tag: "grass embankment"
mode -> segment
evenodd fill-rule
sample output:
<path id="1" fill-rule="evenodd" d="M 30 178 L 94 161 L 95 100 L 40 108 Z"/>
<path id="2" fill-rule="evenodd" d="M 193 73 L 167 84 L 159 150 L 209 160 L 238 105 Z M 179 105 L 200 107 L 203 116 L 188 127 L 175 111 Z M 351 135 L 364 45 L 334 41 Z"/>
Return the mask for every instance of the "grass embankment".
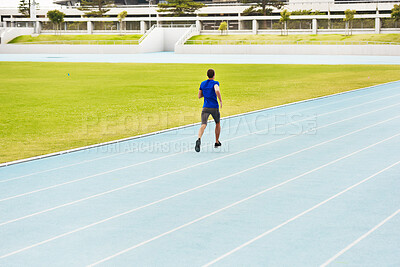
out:
<path id="1" fill-rule="evenodd" d="M 339 92 L 373 85 L 398 79 L 400 66 L 370 66 L 366 65 L 342 66 L 316 65 L 245 65 L 157 64 L 68 63 L 54 63 L 0 62 L 0 81 L 0 162 L 4 162 L 131 136 L 195 122 L 199 122 L 202 100 L 197 99 L 199 83 L 205 79 L 205 72 L 210 67 L 215 68 L 224 101 L 222 116 L 226 116 Z"/>
<path id="2" fill-rule="evenodd" d="M 388 42 L 393 42 L 400 43 L 400 34 L 362 34 L 347 36 L 339 34 L 329 34 L 307 35 L 286 35 L 288 36 L 266 34 L 262 35 L 259 35 L 200 35 L 194 36 L 188 40 L 190 41 L 195 40 L 220 40 L 224 41 L 235 40 L 261 41 L 265 41 L 269 40 L 274 41 L 334 41 L 365 41 Z"/>
<path id="3" fill-rule="evenodd" d="M 36 37 L 32 37 L 31 35 L 25 35 L 17 37 L 10 41 L 9 43 L 23 43 L 46 42 L 53 42 L 70 41 L 74 41 L 74 43 L 78 43 L 80 41 L 97 41 L 102 40 L 102 41 L 106 40 L 111 42 L 116 41 L 137 41 L 143 36 L 137 34 L 135 35 L 40 35 Z"/>

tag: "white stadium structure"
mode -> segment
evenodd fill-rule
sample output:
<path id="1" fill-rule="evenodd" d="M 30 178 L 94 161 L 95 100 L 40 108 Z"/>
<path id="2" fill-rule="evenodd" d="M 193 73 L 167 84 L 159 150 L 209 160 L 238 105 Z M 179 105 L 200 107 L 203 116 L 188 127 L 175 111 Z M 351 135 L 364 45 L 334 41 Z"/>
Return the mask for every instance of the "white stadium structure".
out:
<path id="1" fill-rule="evenodd" d="M 238 1 L 225 1 L 221 0 L 201 1 L 206 5 L 192 15 L 181 17 L 171 17 L 158 14 L 156 2 L 146 2 L 146 0 L 116 0 L 114 5 L 107 13 L 107 17 L 85 17 L 85 12 L 78 9 L 80 4 L 79 0 L 55 0 L 56 7 L 66 15 L 59 31 L 64 34 L 117 34 L 122 31 L 126 34 L 143 34 L 146 40 L 140 43 L 137 50 L 125 47 L 113 48 L 116 52 L 121 53 L 126 50 L 130 53 L 160 51 L 184 51 L 188 52 L 199 50 L 199 46 L 180 46 L 177 50 L 178 44 L 183 44 L 192 36 L 196 34 L 219 34 L 218 28 L 222 21 L 227 21 L 229 34 L 281 34 L 283 25 L 279 22 L 281 10 L 275 9 L 267 16 L 244 16 L 243 11 L 249 8 L 252 4 L 244 4 Z M 283 8 L 291 11 L 310 10 L 320 12 L 312 15 L 291 15 L 287 27 L 289 34 L 344 34 L 347 24 L 343 21 L 345 9 L 357 10 L 352 23 L 352 30 L 354 34 L 400 33 L 400 21 L 391 20 L 391 9 L 400 1 L 370 0 L 357 1 L 341 0 L 318 0 L 314 1 L 294 0 L 289 0 Z M 40 6 L 39 8 L 31 8 L 31 18 L 25 18 L 19 12 L 17 7 L 7 8 L 0 8 L 0 44 L 4 45 L 17 36 L 31 34 L 54 34 L 54 26 L 47 17 L 47 12 L 55 7 Z M 392 55 L 400 53 L 398 45 L 392 46 L 393 54 L 387 46 L 381 48 L 380 53 L 377 46 L 370 48 L 376 55 Z M 256 46 L 237 48 L 233 51 L 231 46 L 224 47 L 220 46 L 221 52 L 235 52 L 241 49 L 242 53 L 256 53 Z M 158 31 L 161 37 L 160 41 L 169 43 L 153 49 L 148 48 L 154 44 L 149 41 Z M 361 50 L 352 46 L 351 51 L 339 53 L 357 53 L 370 54 L 364 45 Z M 118 20 L 117 15 L 126 10 L 128 14 L 123 23 Z M 15 46 L 0 50 L 5 53 L 19 52 Z M 307 54 L 315 52 L 315 48 L 305 47 L 306 50 L 298 52 Z M 264 46 L 257 53 L 271 53 L 271 49 Z M 63 47 L 56 51 L 76 51 L 69 47 Z M 331 53 L 333 46 L 328 46 L 325 53 Z M 102 46 L 99 51 L 105 51 L 107 46 Z M 342 51 L 350 49 L 344 45 Z M 93 51 L 86 48 L 80 51 Z M 154 27 L 163 29 L 154 30 Z"/>
<path id="2" fill-rule="evenodd" d="M 400 1 L 386 0 L 314 0 L 288 0 L 285 7 L 288 11 L 303 10 L 316 10 L 334 15 L 341 14 L 347 9 L 351 9 L 356 10 L 358 14 L 372 14 L 376 13 L 385 14 L 389 14 L 394 4 L 400 4 Z M 111 17 L 116 17 L 118 13 L 122 10 L 128 11 L 128 17 L 149 16 L 157 16 L 158 13 L 156 12 L 158 0 L 115 0 L 115 6 L 106 14 Z M 233 1 L 215 0 L 211 1 L 198 1 L 207 5 L 195 14 L 201 16 L 207 15 L 210 16 L 240 16 L 244 10 L 248 8 L 251 4 L 244 4 L 239 1 Z M 53 4 L 57 4 L 62 11 L 66 14 L 66 18 L 74 18 L 83 17 L 83 12 L 77 9 L 80 5 L 80 0 L 55 0 Z M 18 11 L 17 6 L 8 8 L 0 8 L 0 21 L 3 22 L 8 18 L 22 18 L 22 16 Z M 45 16 L 48 10 L 53 8 L 49 8 L 45 6 L 36 11 L 39 18 Z M 278 14 L 280 11 L 275 9 L 273 12 Z"/>

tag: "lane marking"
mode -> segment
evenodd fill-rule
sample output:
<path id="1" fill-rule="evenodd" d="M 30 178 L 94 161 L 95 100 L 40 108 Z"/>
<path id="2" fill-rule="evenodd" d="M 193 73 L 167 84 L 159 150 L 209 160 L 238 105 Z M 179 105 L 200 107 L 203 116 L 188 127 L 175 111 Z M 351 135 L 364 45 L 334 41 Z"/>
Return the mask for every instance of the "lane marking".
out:
<path id="1" fill-rule="evenodd" d="M 357 151 L 326 164 L 300 175 L 279 184 L 264 190 L 251 196 L 229 205 L 223 208 L 201 217 L 197 219 L 158 236 L 154 237 L 135 246 L 123 251 L 112 257 L 112 258 L 124 253 L 137 247 L 148 243 L 161 237 L 185 227 L 199 221 L 209 217 L 222 211 L 230 208 L 264 193 L 297 179 L 310 173 L 332 164 L 340 160 L 362 151 L 395 137 L 400 135 L 399 133 L 391 137 L 385 139 L 374 144 Z M 0 257 L 0 259 L 16 254 L 52 241 L 66 236 L 89 228 L 94 226 L 111 220 L 133 212 L 140 209 L 156 204 L 149 203 L 147 205 L 119 214 L 113 216 L 94 223 L 90 224 L 54 237 L 29 246 L 4 255 Z M 230 177 L 246 172 L 242 171 L 229 176 Z M 400 115 L 394 118 L 386 120 L 386 122 L 394 119 L 400 117 Z M 371 128 L 376 124 L 365 127 L 366 128 Z M 341 137 L 337 137 L 331 140 L 336 140 Z M 246 170 L 254 169 L 256 167 L 253 167 Z M 262 164 L 256 166 L 266 165 L 266 163 Z M 353 132 L 358 132 L 363 129 L 358 130 Z M 377 125 L 385 122 L 376 123 Z M 349 133 L 344 136 L 350 135 L 352 133 Z M 329 141 L 325 141 L 322 143 L 326 143 Z M 156 201 L 158 203 L 162 201 Z M 106 258 L 110 260 L 110 257 Z"/>
<path id="2" fill-rule="evenodd" d="M 347 134 L 346 135 L 335 138 L 313 146 L 302 149 L 272 160 L 265 162 L 244 170 L 235 173 L 218 179 L 182 192 L 176 194 L 159 200 L 145 205 L 128 211 L 128 213 L 156 204 L 161 202 L 175 197 L 198 189 L 218 182 L 237 175 L 257 168 L 294 155 L 311 149 L 338 139 L 345 137 L 350 134 Z M 108 194 L 110 191 L 105 192 L 101 193 L 84 198 L 63 204 L 41 211 L 37 212 L 4 222 L 0 223 L 0 227 L 8 224 L 39 215 L 48 212 L 82 202 L 91 199 L 95 198 L 102 195 Z M 379 142 L 373 145 L 374 146 L 381 143 L 398 136 L 400 133 L 389 138 Z M 358 153 L 373 146 L 368 146 L 356 152 Z M 365 130 L 365 128 L 361 129 L 351 133 L 352 134 L 359 131 Z M 115 189 L 111 191 L 112 192 L 116 191 Z M 124 212 L 123 215 L 128 214 Z M 348 155 L 353 155 L 352 153 Z M 370 128 L 370 126 L 367 127 Z"/>
<path id="3" fill-rule="evenodd" d="M 193 126 L 200 125 L 200 122 L 187 125 L 180 126 L 168 129 L 158 131 L 137 136 L 130 137 L 97 144 L 72 149 L 38 156 L 30 158 L 13 161 L 0 164 L 0 168 L 12 165 L 46 158 L 79 151 L 111 144 L 114 144 L 126 141 L 128 141 L 149 136 L 187 128 Z M 327 98 L 331 98 L 335 96 L 339 96 L 353 93 L 369 89 L 380 87 L 387 85 L 396 85 L 399 81 L 392 81 L 384 83 L 361 88 L 346 91 L 314 98 L 302 100 L 276 106 L 248 112 L 243 113 L 229 116 L 222 118 L 222 120 L 233 118 L 241 116 L 248 115 L 269 110 L 276 109 L 298 104 L 304 103 L 311 102 Z M 388 91 L 395 88 L 389 88 L 381 91 Z"/>
<path id="4" fill-rule="evenodd" d="M 398 214 L 400 213 L 400 209 L 399 209 L 382 221 L 377 225 L 371 229 L 363 235 L 347 246 L 342 250 L 336 254 L 331 258 L 321 265 L 319 266 L 323 267 L 327 266 L 343 254 L 349 250 L 372 233 L 382 226 L 387 222 Z"/>
<path id="5" fill-rule="evenodd" d="M 71 164 L 63 166 L 36 172 L 16 177 L 15 177 L 0 181 L 0 183 L 4 183 L 7 182 L 21 179 L 27 177 L 52 171 L 70 167 L 75 166 L 82 164 L 93 162 L 95 161 L 109 158 L 126 154 L 136 152 L 138 151 L 130 151 L 128 152 L 122 152 L 115 154 L 110 155 L 97 158 L 89 160 L 87 160 Z M 182 140 L 187 139 L 187 137 L 183 138 L 181 138 L 173 141 L 161 143 L 161 144 L 165 144 L 169 143 L 178 142 Z M 149 148 L 153 146 L 155 145 L 151 146 L 147 146 L 144 148 Z"/>
<path id="6" fill-rule="evenodd" d="M 16 195 L 6 198 L 0 199 L 0 203 L 1 202 L 25 196 L 40 192 L 70 184 L 96 177 L 106 174 L 140 165 L 148 162 L 157 160 L 160 158 L 156 158 L 146 162 L 141 162 L 134 164 L 92 175 L 77 179 L 47 187 Z M 146 182 L 168 175 L 178 172 L 201 165 L 208 163 L 212 161 L 218 160 L 251 150 L 273 143 L 287 139 L 292 138 L 297 136 L 295 135 L 290 136 L 267 143 L 249 148 L 238 152 L 233 153 L 197 164 L 180 169 L 167 173 L 154 177 L 121 187 L 119 188 L 121 189 Z M 317 129 L 321 129 L 341 122 L 349 120 L 383 110 L 399 105 L 400 103 L 395 104 L 391 105 L 375 110 L 360 114 L 356 116 L 352 117 L 323 126 L 312 129 L 303 133 L 304 134 L 311 131 L 315 131 Z M 225 141 L 230 141 L 264 131 L 266 129 L 262 130 L 240 136 L 228 139 Z M 339 112 L 339 110 L 321 114 L 319 117 L 324 116 L 328 114 Z M 186 150 L 177 154 L 182 154 L 193 150 Z M 162 157 L 166 158 L 176 154 L 168 155 Z M 350 107 L 341 110 L 349 109 L 355 108 L 354 107 Z M 299 122 L 307 120 L 308 119 L 303 120 L 297 122 Z M 367 102 L 363 104 L 367 104 Z"/>
<path id="7" fill-rule="evenodd" d="M 161 175 L 144 180 L 124 186 L 110 190 L 100 193 L 84 198 L 67 203 L 59 205 L 55 207 L 46 209 L 45 210 L 27 215 L 14 219 L 1 223 L 0 222 L 0 226 L 19 221 L 28 218 L 41 214 L 61 208 L 65 207 L 81 202 L 101 196 L 114 192 L 128 188 L 143 183 L 153 180 L 157 179 L 164 176 L 170 175 L 171 173 L 166 173 Z M 283 140 L 291 138 L 296 136 L 291 136 L 280 139 L 274 141 L 257 146 L 258 147 L 263 146 Z M 223 158 L 227 157 L 244 152 L 255 148 L 254 147 L 246 150 L 227 155 L 222 157 Z M 343 121 L 333 123 L 317 128 L 324 128 L 341 122 Z M 175 173 L 195 166 L 187 167 L 177 170 L 172 173 Z M 212 159 L 208 161 L 196 164 L 196 166 L 208 163 L 213 161 Z M 356 115 L 355 117 L 358 117 L 366 114 Z M 352 117 L 344 120 L 348 120 L 354 118 Z M 220 157 L 216 159 L 221 159 Z"/>
<path id="8" fill-rule="evenodd" d="M 314 210 L 332 200 L 352 189 L 377 176 L 382 173 L 399 164 L 400 164 L 400 161 L 395 163 L 370 176 L 355 184 L 336 194 L 329 198 L 310 208 L 295 216 L 291 218 L 271 229 L 258 236 L 239 246 L 225 254 L 206 264 L 202 266 L 205 267 L 209 266 L 221 260 L 243 248 L 249 245 L 262 238 L 284 226 L 289 223 Z"/>
<path id="9" fill-rule="evenodd" d="M 127 152 L 123 152 L 106 156 L 84 161 L 79 162 L 67 165 L 45 170 L 7 179 L 5 180 L 0 180 L 0 183 L 2 183 L 16 180 L 31 176 L 48 172 L 78 165 L 92 162 L 104 159 L 131 153 L 131 151 Z M 360 96 L 356 96 L 333 102 L 311 107 L 294 112 L 290 112 L 289 114 L 293 114 L 310 110 L 339 103 L 348 101 L 353 99 L 360 98 L 391 90 L 394 88 L 389 88 L 389 89 L 378 91 L 365 95 Z M 269 110 L 273 108 L 277 108 L 282 107 L 278 106 L 248 113 L 245 113 L 232 116 L 225 117 L 224 120 L 247 115 L 265 110 L 265 111 Z M 172 143 L 191 138 L 194 136 L 190 136 L 167 142 L 163 142 L 162 144 Z M 392 95 L 394 96 L 387 97 L 380 99 L 368 102 L 367 103 L 379 101 L 388 98 L 390 98 L 397 95 Z M 155 145 L 151 145 L 144 148 L 149 148 Z M 118 142 L 114 142 L 107 145 L 115 144 Z M 270 118 L 259 120 L 262 121 L 269 119 Z M 235 126 L 226 128 L 229 129 L 235 127 Z M 283 107 L 285 107 L 286 104 L 282 106 Z M 187 126 L 193 126 L 192 124 Z M 365 89 L 364 87 L 360 89 Z M 355 90 L 360 90 L 359 88 Z M 335 94 L 330 96 L 335 96 Z M 303 103 L 300 102 L 296 104 Z M 355 105 L 355 107 L 359 105 Z M 294 104 L 297 102 L 293 103 Z M 175 129 L 178 130 L 180 129 Z M 129 140 L 124 140 L 127 141 Z"/>

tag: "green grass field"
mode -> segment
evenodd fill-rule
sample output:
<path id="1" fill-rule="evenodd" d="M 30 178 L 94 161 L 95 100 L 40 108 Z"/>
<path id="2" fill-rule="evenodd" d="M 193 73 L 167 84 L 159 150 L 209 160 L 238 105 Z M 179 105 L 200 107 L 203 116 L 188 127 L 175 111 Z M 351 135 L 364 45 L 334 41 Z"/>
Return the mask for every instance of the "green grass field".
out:
<path id="1" fill-rule="evenodd" d="M 99 40 L 118 41 L 125 41 L 129 40 L 136 41 L 140 39 L 143 36 L 141 35 L 97 35 L 91 34 L 93 35 L 40 35 L 36 37 L 32 37 L 31 35 L 23 35 L 15 38 L 8 43 L 29 43 L 33 42 L 54 41 L 95 41 Z"/>
<path id="2" fill-rule="evenodd" d="M 400 34 L 361 34 L 349 36 L 338 34 L 330 34 L 308 35 L 290 35 L 286 36 L 278 35 L 263 35 L 200 35 L 194 36 L 188 40 L 224 40 L 222 41 L 230 40 L 238 40 L 261 41 L 269 40 L 274 41 L 347 41 L 366 41 L 389 42 L 395 42 L 400 43 Z"/>
<path id="3" fill-rule="evenodd" d="M 392 66 L 344 65 L 340 66 L 318 65 L 234 65 L 223 64 L 213 65 L 189 64 L 123 64 L 101 63 L 47 63 L 1 62 L 0 111 L 0 162 L 4 162 L 136 135 L 200 121 L 200 115 L 202 100 L 197 99 L 199 83 L 205 79 L 205 72 L 209 67 L 213 67 L 221 84 L 221 90 L 224 102 L 221 115 L 226 116 L 358 88 L 369 86 L 399 79 L 400 66 Z"/>

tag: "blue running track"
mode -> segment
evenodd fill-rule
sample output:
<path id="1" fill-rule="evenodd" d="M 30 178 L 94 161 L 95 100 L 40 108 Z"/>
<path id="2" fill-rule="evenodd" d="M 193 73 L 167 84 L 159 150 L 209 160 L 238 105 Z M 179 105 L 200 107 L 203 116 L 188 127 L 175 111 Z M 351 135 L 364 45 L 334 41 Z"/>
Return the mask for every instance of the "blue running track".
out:
<path id="1" fill-rule="evenodd" d="M 156 134 L 6 166 L 0 167 L 0 266 L 245 266 L 400 266 L 400 81 L 377 86 L 222 119 L 221 148 L 213 148 L 214 123 L 210 122 L 203 139 L 200 154 L 193 151 L 199 124 Z"/>

